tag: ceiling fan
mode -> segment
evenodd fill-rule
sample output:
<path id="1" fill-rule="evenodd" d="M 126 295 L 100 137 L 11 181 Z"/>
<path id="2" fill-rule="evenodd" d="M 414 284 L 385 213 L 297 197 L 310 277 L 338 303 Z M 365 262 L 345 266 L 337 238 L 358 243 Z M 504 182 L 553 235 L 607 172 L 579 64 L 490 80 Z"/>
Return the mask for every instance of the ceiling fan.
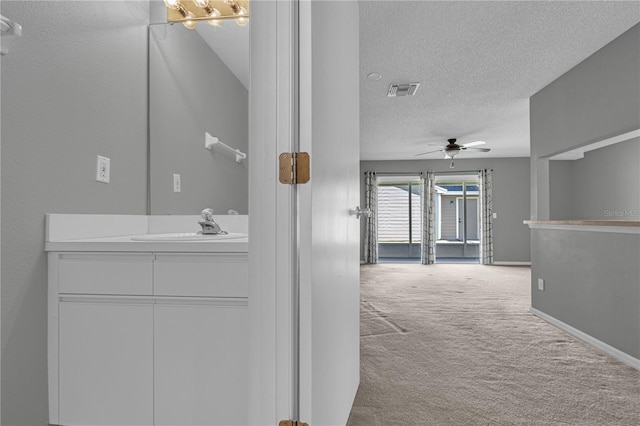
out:
<path id="1" fill-rule="evenodd" d="M 491 150 L 488 148 L 478 148 L 475 146 L 481 145 L 487 143 L 483 141 L 477 141 L 464 144 L 456 144 L 457 139 L 452 138 L 447 140 L 448 144 L 445 146 L 437 145 L 438 149 L 417 154 L 415 155 L 418 156 L 425 155 L 430 153 L 439 152 L 445 152 L 445 159 L 450 158 L 452 159 L 451 163 L 450 168 L 454 168 L 453 158 L 462 151 L 469 151 L 488 152 Z"/>

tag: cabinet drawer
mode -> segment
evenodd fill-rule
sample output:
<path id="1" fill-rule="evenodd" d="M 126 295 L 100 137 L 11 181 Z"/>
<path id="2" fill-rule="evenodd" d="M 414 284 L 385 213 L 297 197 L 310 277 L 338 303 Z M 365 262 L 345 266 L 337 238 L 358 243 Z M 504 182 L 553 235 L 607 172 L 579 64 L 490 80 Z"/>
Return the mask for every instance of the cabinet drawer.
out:
<path id="1" fill-rule="evenodd" d="M 228 254 L 220 255 L 206 254 L 168 255 L 156 255 L 154 266 L 154 295 L 182 296 L 223 297 L 248 297 L 248 267 L 246 254 Z"/>
<path id="2" fill-rule="evenodd" d="M 59 261 L 58 281 L 59 285 L 58 293 L 143 295 L 151 295 L 153 287 L 152 281 L 153 277 L 153 256 L 149 254 L 126 254 L 122 255 L 112 254 L 61 254 Z"/>

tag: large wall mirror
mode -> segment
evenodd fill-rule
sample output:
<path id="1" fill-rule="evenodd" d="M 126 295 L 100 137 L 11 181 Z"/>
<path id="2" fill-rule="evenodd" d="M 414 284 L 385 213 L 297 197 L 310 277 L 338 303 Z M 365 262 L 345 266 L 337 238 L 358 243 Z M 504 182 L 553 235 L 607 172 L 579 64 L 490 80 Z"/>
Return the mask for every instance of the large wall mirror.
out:
<path id="1" fill-rule="evenodd" d="M 248 145 L 249 30 L 249 25 L 241 27 L 229 20 L 218 27 L 213 27 L 202 21 L 193 31 L 180 24 L 150 24 L 149 29 L 149 132 L 150 214 L 197 214 L 206 207 L 212 207 L 216 214 L 226 214 L 230 210 L 248 214 L 248 163 L 250 157 L 238 163 L 234 154 L 218 146 L 211 149 L 205 149 L 205 133 L 209 133 L 231 147 L 247 153 Z M 175 192 L 173 175 L 180 175 L 180 192 Z"/>

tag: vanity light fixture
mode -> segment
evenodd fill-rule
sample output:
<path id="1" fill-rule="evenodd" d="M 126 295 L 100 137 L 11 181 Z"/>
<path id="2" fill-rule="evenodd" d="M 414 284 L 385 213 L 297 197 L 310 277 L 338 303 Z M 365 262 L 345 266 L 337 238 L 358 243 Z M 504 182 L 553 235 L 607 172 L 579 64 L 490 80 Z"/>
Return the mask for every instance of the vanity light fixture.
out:
<path id="1" fill-rule="evenodd" d="M 249 22 L 249 0 L 164 0 L 167 10 L 167 18 L 168 22 L 180 22 L 187 28 L 192 29 L 196 27 L 198 21 L 206 21 L 213 26 L 220 26 L 223 20 L 234 19 L 237 25 L 244 26 Z"/>

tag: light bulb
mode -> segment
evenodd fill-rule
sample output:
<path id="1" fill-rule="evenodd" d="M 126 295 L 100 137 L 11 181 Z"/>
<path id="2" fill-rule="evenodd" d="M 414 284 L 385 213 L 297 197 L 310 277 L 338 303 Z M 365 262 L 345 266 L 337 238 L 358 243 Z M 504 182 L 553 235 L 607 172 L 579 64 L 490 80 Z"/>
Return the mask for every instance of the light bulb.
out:
<path id="1" fill-rule="evenodd" d="M 178 0 L 164 0 L 164 2 L 167 8 L 169 8 L 177 10 L 180 8 L 180 1 Z"/>
<path id="2" fill-rule="evenodd" d="M 211 13 L 209 13 L 208 17 L 211 18 L 208 22 L 210 26 L 218 27 L 221 25 L 221 21 L 217 19 L 216 18 L 220 17 L 220 13 L 217 9 L 213 8 Z"/>
<path id="3" fill-rule="evenodd" d="M 186 28 L 190 29 L 194 29 L 197 25 L 197 21 L 196 21 L 192 19 L 196 17 L 194 15 L 192 12 L 188 11 L 185 17 L 187 20 L 183 22 L 183 24 Z"/>
<path id="4" fill-rule="evenodd" d="M 209 1 L 207 0 L 193 0 L 193 2 L 197 7 L 204 8 L 209 5 Z"/>
<path id="5" fill-rule="evenodd" d="M 246 26 L 249 20 L 247 17 L 241 16 L 242 17 L 235 18 L 235 20 L 236 24 L 240 26 Z M 245 8 L 241 6 L 237 14 L 241 14 L 243 15 L 247 13 Z"/>

